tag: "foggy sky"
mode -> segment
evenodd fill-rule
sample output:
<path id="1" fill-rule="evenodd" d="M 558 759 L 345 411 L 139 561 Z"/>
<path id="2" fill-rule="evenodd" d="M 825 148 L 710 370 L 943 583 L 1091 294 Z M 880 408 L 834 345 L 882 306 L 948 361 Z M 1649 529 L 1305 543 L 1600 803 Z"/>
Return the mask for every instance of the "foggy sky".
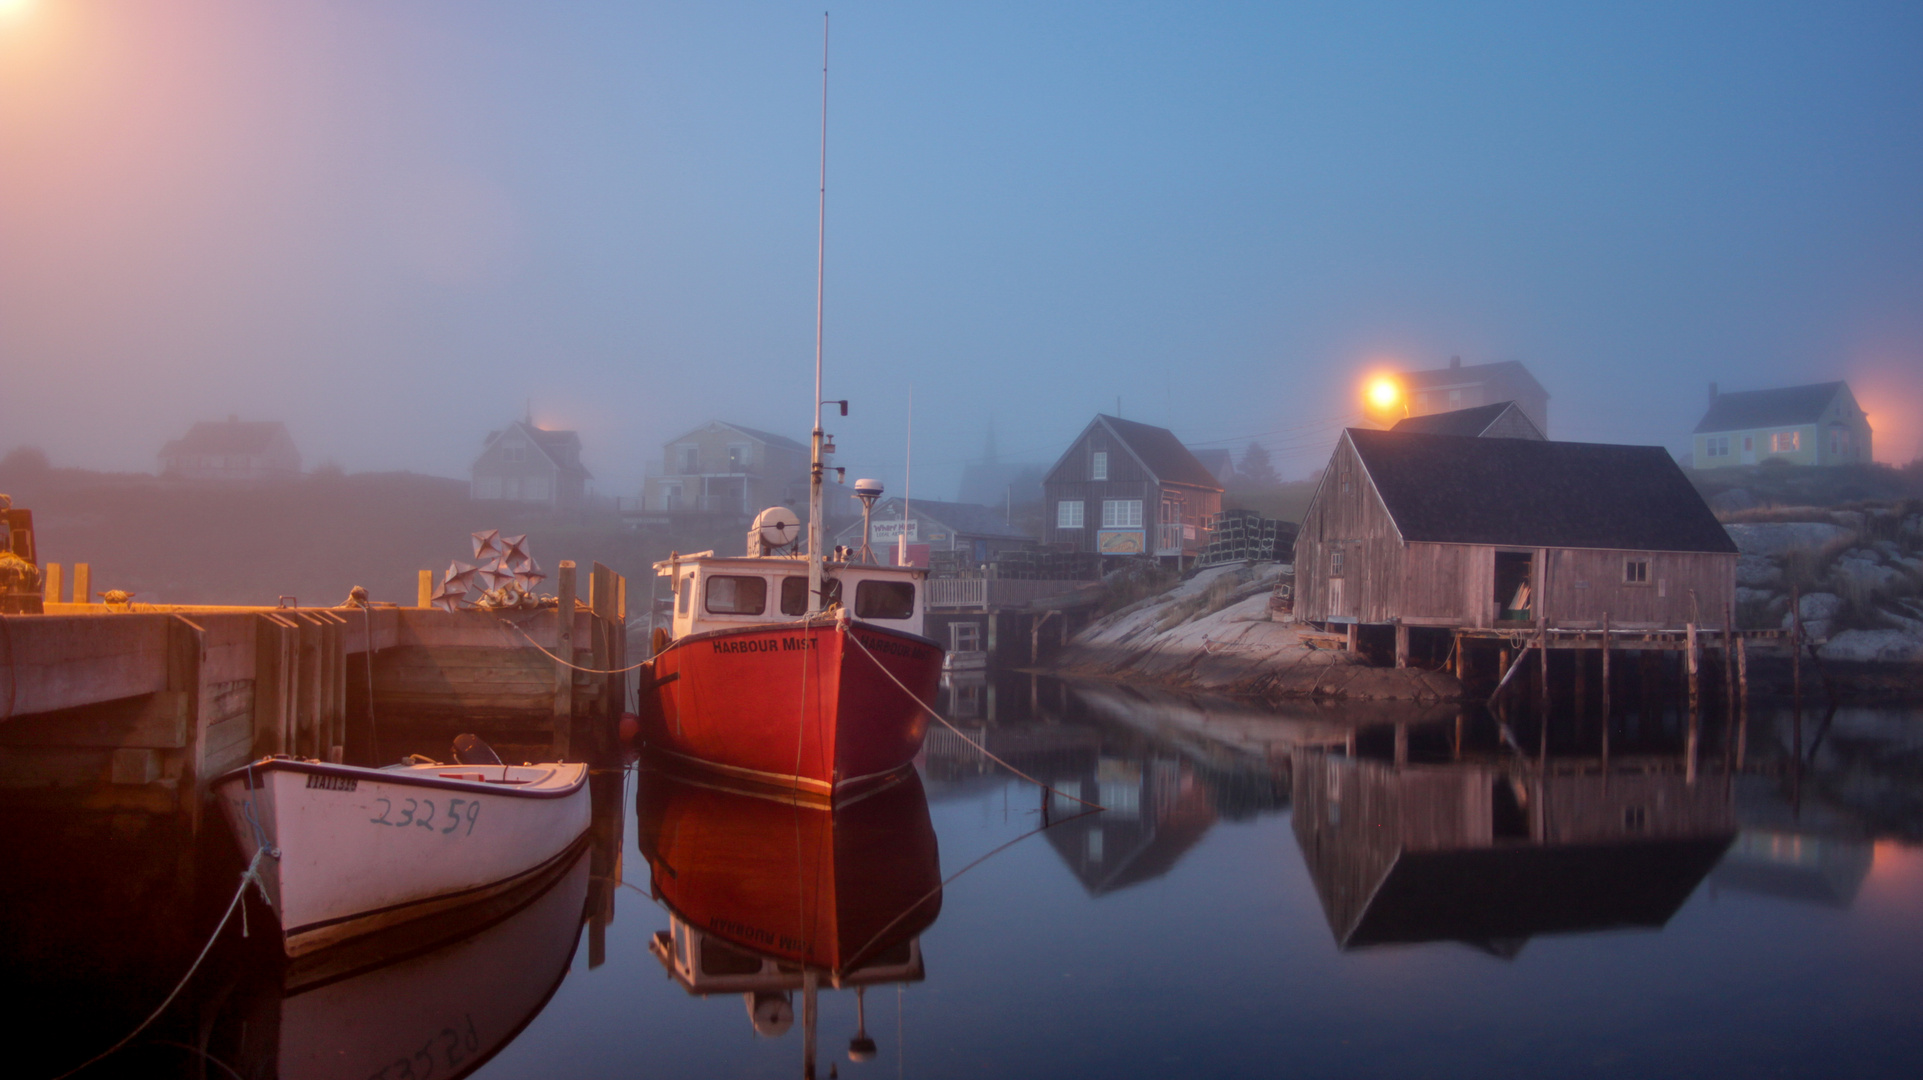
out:
<path id="1" fill-rule="evenodd" d="M 1848 377 L 1873 419 L 1879 460 L 1909 461 L 1923 442 L 1923 9 L 1914 4 L 1544 5 L 1029 4 L 836 4 L 831 77 L 826 397 L 854 399 L 836 460 L 901 492 L 907 390 L 915 389 L 915 492 L 946 498 L 992 417 L 1005 458 L 1051 460 L 1098 410 L 1171 426 L 1190 443 L 1240 446 L 1260 434 L 1288 475 L 1319 466 L 1371 369 L 1518 358 L 1549 388 L 1554 437 L 1682 446 L 1714 379 L 1727 391 Z M 726 4 L 40 0 L 0 19 L 0 449 L 36 443 L 59 465 L 151 471 L 155 450 L 198 418 L 284 418 L 308 462 L 463 476 L 485 433 L 533 406 L 537 421 L 581 429 L 600 492 L 631 495 L 663 440 L 713 416 L 806 438 L 811 392 L 821 7 L 800 3 Z"/>

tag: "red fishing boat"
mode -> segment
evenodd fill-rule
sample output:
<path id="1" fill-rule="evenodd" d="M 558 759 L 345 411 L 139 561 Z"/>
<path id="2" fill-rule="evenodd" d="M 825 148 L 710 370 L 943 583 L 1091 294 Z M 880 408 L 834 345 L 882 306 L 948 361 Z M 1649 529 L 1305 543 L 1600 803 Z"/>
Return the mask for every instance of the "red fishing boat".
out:
<path id="1" fill-rule="evenodd" d="M 925 571 L 838 561 L 818 566 L 829 605 L 810 611 L 810 560 L 774 555 L 722 558 L 704 554 L 659 563 L 656 570 L 671 581 L 675 606 L 672 630 L 644 674 L 639 736 L 648 751 L 735 777 L 832 800 L 902 772 L 919 752 L 942 668 L 942 646 L 923 635 Z"/>
<path id="2" fill-rule="evenodd" d="M 822 485 L 833 444 L 822 428 L 822 405 L 837 404 L 845 417 L 848 403 L 822 401 L 821 253 L 825 245 L 826 40 L 824 36 L 821 230 L 818 235 L 817 322 L 809 508 L 805 539 L 799 518 L 785 506 L 764 510 L 749 531 L 747 556 L 729 559 L 706 552 L 654 564 L 658 574 L 669 579 L 674 601 L 672 627 L 655 630 L 654 657 L 642 671 L 639 734 L 645 750 L 747 780 L 832 800 L 906 770 L 920 748 L 943 661 L 942 646 L 923 635 L 926 572 L 908 566 L 877 566 L 868 551 L 868 514 L 882 490 L 879 481 L 858 480 L 854 488 L 864 504 L 863 543 L 859 551 L 826 557 Z"/>

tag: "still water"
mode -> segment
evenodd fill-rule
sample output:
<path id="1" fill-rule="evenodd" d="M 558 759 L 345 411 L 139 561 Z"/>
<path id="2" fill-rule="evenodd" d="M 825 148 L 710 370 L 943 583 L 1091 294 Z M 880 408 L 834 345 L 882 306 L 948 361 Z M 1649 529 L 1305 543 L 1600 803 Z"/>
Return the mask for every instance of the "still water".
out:
<path id="1" fill-rule="evenodd" d="M 1747 772 L 1729 775 L 1717 735 L 1691 781 L 1675 716 L 1619 717 L 1605 777 L 1581 718 L 1564 718 L 1543 763 L 1527 730 L 1504 733 L 1491 718 L 1390 708 L 1277 712 L 1104 685 L 1069 685 L 1014 675 L 946 687 L 943 709 L 997 754 L 1056 788 L 1053 796 L 996 768 L 938 729 L 915 777 L 829 815 L 630 768 L 597 775 L 595 832 L 578 860 L 537 889 L 432 929 L 286 965 L 267 934 L 226 934 L 186 993 L 147 1037 L 87 1075 L 444 1078 L 802 1076 L 813 1027 L 815 1076 L 1135 1076 L 1915 1076 L 1923 1066 L 1923 732 L 1923 716 L 1899 709 L 1847 709 L 1804 720 L 1805 767 L 1791 765 L 1792 718 L 1764 710 L 1747 733 Z M 12 1075 L 52 1076 L 106 1045 L 154 1006 L 200 942 L 170 939 L 182 889 L 167 837 L 133 821 L 90 826 L 8 819 L 13 870 L 6 897 Z M 214 854 L 193 872 L 209 927 L 237 869 Z"/>

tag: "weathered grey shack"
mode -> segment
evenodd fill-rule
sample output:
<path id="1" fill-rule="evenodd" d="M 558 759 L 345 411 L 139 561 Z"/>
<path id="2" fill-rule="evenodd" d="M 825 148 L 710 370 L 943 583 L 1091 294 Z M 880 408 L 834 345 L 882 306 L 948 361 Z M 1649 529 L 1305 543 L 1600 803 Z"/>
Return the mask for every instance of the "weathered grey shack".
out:
<path id="1" fill-rule="evenodd" d="M 1664 448 L 1350 429 L 1343 433 L 1304 518 L 1296 550 L 1297 618 L 1316 623 L 1396 624 L 1461 629 L 1540 626 L 1584 630 L 1608 623 L 1618 629 L 1681 629 L 1691 623 L 1720 628 L 1733 597 L 1737 547 Z"/>

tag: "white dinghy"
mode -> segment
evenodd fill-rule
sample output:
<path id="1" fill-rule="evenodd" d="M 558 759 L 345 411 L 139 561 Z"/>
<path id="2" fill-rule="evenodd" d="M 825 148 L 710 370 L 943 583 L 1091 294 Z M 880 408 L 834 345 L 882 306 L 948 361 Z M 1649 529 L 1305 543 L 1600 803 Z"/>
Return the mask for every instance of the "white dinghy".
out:
<path id="1" fill-rule="evenodd" d="M 568 854 L 590 824 L 590 802 L 585 763 L 504 766 L 480 740 L 464 735 L 456 744 L 457 764 L 420 763 L 368 768 L 275 756 L 236 769 L 213 782 L 223 812 L 248 860 L 265 846 L 260 872 L 269 901 L 279 917 L 286 955 L 298 956 L 345 939 L 491 897 L 543 873 Z"/>

